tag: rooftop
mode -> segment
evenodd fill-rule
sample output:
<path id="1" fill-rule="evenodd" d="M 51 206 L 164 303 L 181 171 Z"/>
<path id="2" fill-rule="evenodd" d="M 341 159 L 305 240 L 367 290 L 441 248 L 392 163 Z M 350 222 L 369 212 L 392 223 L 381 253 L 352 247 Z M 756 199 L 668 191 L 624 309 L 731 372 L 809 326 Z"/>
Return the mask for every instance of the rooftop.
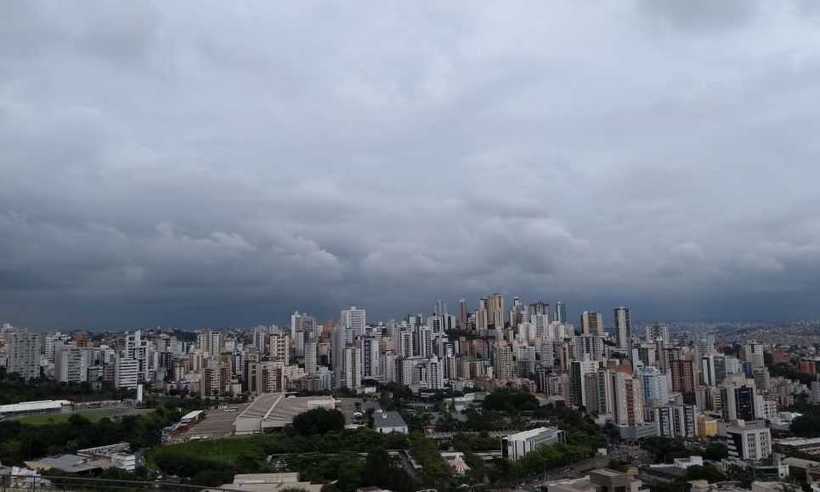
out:
<path id="1" fill-rule="evenodd" d="M 60 409 L 64 406 L 71 405 L 71 402 L 67 400 L 43 400 L 41 401 L 34 401 L 15 403 L 14 404 L 0 405 L 0 414 L 5 413 L 29 412 L 33 411 L 54 410 Z"/>
<path id="2" fill-rule="evenodd" d="M 558 432 L 559 429 L 552 427 L 540 427 L 512 434 L 505 436 L 508 439 L 519 440 L 524 439 L 528 439 L 539 435 L 545 432 Z"/>
<path id="3" fill-rule="evenodd" d="M 399 413 L 395 411 L 384 411 L 380 412 L 377 412 L 373 415 L 375 427 L 406 427 L 407 424 Z"/>
<path id="4" fill-rule="evenodd" d="M 79 473 L 104 468 L 107 461 L 94 458 L 88 458 L 72 454 L 62 455 L 38 459 L 25 462 L 26 466 L 33 469 L 44 470 L 55 469 L 67 473 Z"/>

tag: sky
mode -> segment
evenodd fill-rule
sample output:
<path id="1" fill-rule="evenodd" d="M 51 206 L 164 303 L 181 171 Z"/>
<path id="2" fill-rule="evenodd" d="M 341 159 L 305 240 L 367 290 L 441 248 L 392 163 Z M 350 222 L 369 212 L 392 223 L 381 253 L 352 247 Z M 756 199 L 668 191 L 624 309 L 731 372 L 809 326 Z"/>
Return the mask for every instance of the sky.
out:
<path id="1" fill-rule="evenodd" d="M 820 319 L 820 5 L 811 0 L 758 1 L 754 0 L 616 0 L 520 2 L 269 1 L 7 1 L 0 2 L 0 320 L 34 328 L 123 329 L 162 325 L 186 328 L 233 327 L 286 322 L 289 311 L 300 310 L 333 320 L 344 305 L 367 307 L 370 319 L 400 318 L 410 312 L 430 312 L 436 299 L 445 299 L 453 312 L 460 297 L 475 309 L 479 297 L 498 291 L 531 302 L 565 300 L 573 317 L 585 309 L 603 311 L 610 324 L 613 306 L 630 305 L 635 320 L 763 320 Z"/>

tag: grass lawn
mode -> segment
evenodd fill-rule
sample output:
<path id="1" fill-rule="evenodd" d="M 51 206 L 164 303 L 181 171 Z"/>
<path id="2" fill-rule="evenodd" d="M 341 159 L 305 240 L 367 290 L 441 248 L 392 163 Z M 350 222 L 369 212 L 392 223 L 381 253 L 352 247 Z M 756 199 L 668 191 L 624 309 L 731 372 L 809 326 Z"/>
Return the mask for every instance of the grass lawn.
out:
<path id="1" fill-rule="evenodd" d="M 252 437 L 191 441 L 155 449 L 152 454 L 158 454 L 169 453 L 233 465 L 239 456 L 248 455 L 264 456 L 264 448 L 260 438 L 256 436 Z"/>
<path id="2" fill-rule="evenodd" d="M 76 413 L 83 416 L 93 422 L 95 422 L 105 417 L 114 418 L 126 415 L 139 415 L 154 411 L 150 409 L 114 408 L 100 408 L 94 409 L 81 410 Z M 19 418 L 18 421 L 24 425 L 41 426 L 67 422 L 72 413 L 62 413 L 60 414 L 36 415 L 27 416 Z"/>

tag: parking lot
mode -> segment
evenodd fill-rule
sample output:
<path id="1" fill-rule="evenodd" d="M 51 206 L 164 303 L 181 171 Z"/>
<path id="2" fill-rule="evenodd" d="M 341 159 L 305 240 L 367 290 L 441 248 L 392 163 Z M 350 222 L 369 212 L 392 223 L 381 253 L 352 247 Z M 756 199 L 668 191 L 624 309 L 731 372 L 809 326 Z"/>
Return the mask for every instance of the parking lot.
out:
<path id="1" fill-rule="evenodd" d="M 345 418 L 345 425 L 362 424 L 362 420 L 357 422 L 354 418 L 355 412 L 361 412 L 364 416 L 370 408 L 371 409 L 375 410 L 380 408 L 378 401 L 370 399 L 354 398 L 344 397 L 336 400 L 336 409 L 342 412 Z"/>

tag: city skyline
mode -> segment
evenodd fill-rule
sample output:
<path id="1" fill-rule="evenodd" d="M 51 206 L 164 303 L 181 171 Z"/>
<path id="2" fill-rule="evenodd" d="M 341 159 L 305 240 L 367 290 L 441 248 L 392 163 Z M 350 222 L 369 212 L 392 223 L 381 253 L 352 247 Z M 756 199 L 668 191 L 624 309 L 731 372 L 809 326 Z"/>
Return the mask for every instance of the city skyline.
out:
<path id="1" fill-rule="evenodd" d="M 136 3 L 87 9 L 83 4 L 11 1 L 0 4 L 0 273 L 0 320 L 26 326 L 79 328 L 248 325 L 287 317 L 293 308 L 331 314 L 344 305 L 365 304 L 378 318 L 427 307 L 431 299 L 475 299 L 494 290 L 533 299 L 562 299 L 579 311 L 627 304 L 645 320 L 816 320 L 820 255 L 815 134 L 820 122 L 812 103 L 820 98 L 817 10 L 804 1 L 611 1 L 585 5 L 576 3 L 396 6 L 377 4 L 365 9 L 331 3 L 241 4 Z"/>

